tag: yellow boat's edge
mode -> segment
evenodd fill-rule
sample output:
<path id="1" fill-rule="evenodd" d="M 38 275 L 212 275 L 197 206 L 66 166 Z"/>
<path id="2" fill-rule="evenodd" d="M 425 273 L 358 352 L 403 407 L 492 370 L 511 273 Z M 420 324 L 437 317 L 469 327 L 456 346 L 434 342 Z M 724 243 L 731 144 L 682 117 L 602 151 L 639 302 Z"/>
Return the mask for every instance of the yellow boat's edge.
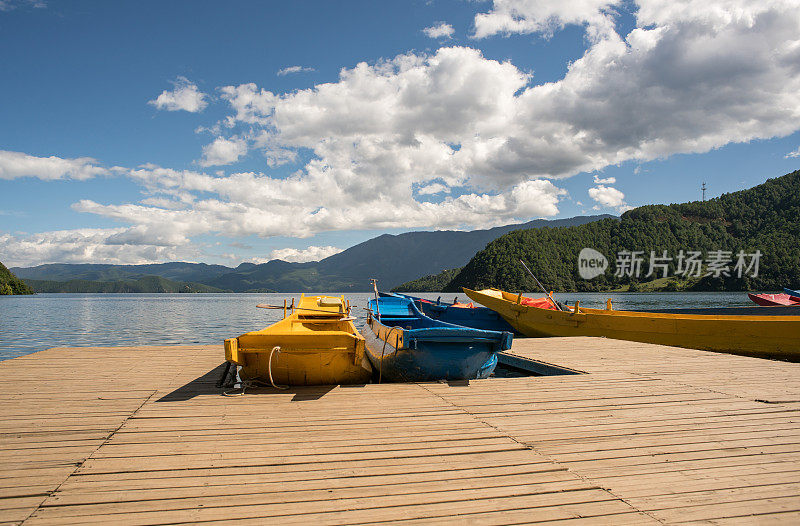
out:
<path id="1" fill-rule="evenodd" d="M 800 316 L 758 316 L 655 313 L 581 308 L 580 312 L 547 310 L 519 304 L 511 299 L 519 296 L 494 289 L 480 291 L 464 288 L 464 293 L 473 300 L 497 312 L 517 330 L 526 336 L 535 337 L 562 336 L 594 336 L 751 356 L 800 360 Z"/>

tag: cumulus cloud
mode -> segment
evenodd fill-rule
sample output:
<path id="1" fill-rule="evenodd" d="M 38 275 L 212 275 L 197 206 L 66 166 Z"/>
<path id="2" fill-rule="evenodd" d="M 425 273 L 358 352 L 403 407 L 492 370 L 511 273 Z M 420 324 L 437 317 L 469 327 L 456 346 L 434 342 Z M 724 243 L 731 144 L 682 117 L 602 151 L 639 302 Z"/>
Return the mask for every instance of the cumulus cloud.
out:
<path id="1" fill-rule="evenodd" d="M 615 188 L 603 185 L 599 185 L 596 187 L 591 188 L 587 191 L 590 197 L 601 205 L 607 207 L 620 207 L 624 205 L 624 193 Z"/>
<path id="2" fill-rule="evenodd" d="M 27 6 L 38 9 L 47 7 L 46 1 L 38 0 L 0 0 L 0 12 L 9 11 L 22 6 Z"/>
<path id="3" fill-rule="evenodd" d="M 548 37 L 566 25 L 575 24 L 586 25 L 592 38 L 599 38 L 613 31 L 614 24 L 612 6 L 623 3 L 621 0 L 494 0 L 492 9 L 487 13 L 476 14 L 474 38 L 484 38 L 497 34 L 532 33 L 541 33 Z"/>
<path id="4" fill-rule="evenodd" d="M 294 66 L 290 66 L 279 70 L 277 73 L 278 76 L 284 76 L 290 74 L 305 72 L 311 72 L 316 70 L 311 67 L 307 67 L 296 65 Z"/>
<path id="5" fill-rule="evenodd" d="M 273 250 L 270 254 L 268 260 L 273 260 L 278 259 L 290 262 L 305 262 L 318 261 L 338 253 L 342 252 L 343 249 L 332 246 L 310 246 L 304 249 L 286 248 Z"/>
<path id="6" fill-rule="evenodd" d="M 227 139 L 223 137 L 217 137 L 212 143 L 203 147 L 203 155 L 199 165 L 206 167 L 211 166 L 227 165 L 237 162 L 241 157 L 247 153 L 247 144 L 245 140 L 237 138 Z"/>
<path id="7" fill-rule="evenodd" d="M 87 229 L 53 231 L 30 234 L 13 234 L 0 232 L 0 251 L 3 255 L 5 264 L 9 266 L 24 266 L 51 263 L 88 263 L 139 264 L 173 260 L 191 261 L 200 255 L 191 245 L 181 247 L 147 244 L 135 244 L 119 243 L 118 238 L 126 232 L 127 228 L 99 229 Z"/>
<path id="8" fill-rule="evenodd" d="M 451 25 L 444 22 L 439 22 L 438 24 L 428 27 L 427 27 L 422 30 L 424 34 L 430 38 L 436 39 L 441 38 L 452 38 L 454 33 L 454 29 Z"/>
<path id="9" fill-rule="evenodd" d="M 432 183 L 427 185 L 419 187 L 416 192 L 420 195 L 432 195 L 444 192 L 449 191 L 448 187 L 442 184 L 438 183 Z"/>
<path id="10" fill-rule="evenodd" d="M 81 200 L 72 207 L 77 211 L 95 214 L 133 225 L 118 237 L 128 243 L 137 242 L 164 245 L 183 245 L 194 235 L 213 233 L 235 236 L 255 235 L 265 238 L 276 236 L 308 237 L 320 232 L 341 230 L 432 227 L 438 228 L 489 227 L 514 222 L 532 217 L 552 216 L 558 212 L 557 204 L 567 192 L 543 179 L 523 182 L 504 193 L 465 193 L 456 197 L 449 196 L 437 203 L 414 200 L 410 186 L 400 198 L 391 191 L 364 195 L 355 199 L 327 169 L 280 179 L 259 173 L 240 173 L 219 177 L 193 171 L 181 171 L 148 166 L 131 171 L 129 175 L 154 196 L 138 204 L 105 205 L 91 200 Z M 213 195 L 203 199 L 196 198 L 200 193 Z M 159 196 L 169 196 L 164 200 L 157 200 Z"/>
<path id="11" fill-rule="evenodd" d="M 595 174 L 593 178 L 595 184 L 612 184 L 616 183 L 616 178 L 612 177 L 602 178 Z"/>
<path id="12" fill-rule="evenodd" d="M 222 94 L 234 111 L 231 122 L 260 127 L 259 141 L 269 145 L 269 152 L 311 149 L 316 156 L 303 168 L 309 173 L 324 169 L 358 195 L 381 188 L 385 191 L 403 187 L 406 194 L 413 181 L 421 183 L 439 178 L 447 185 L 459 184 L 471 178 L 471 183 L 487 189 L 506 187 L 533 178 L 524 169 L 503 182 L 504 172 L 485 162 L 487 157 L 504 143 L 515 109 L 515 92 L 526 85 L 530 77 L 509 63 L 485 59 L 479 50 L 460 47 L 441 48 L 433 55 L 403 55 L 372 65 L 362 63 L 349 70 L 343 70 L 339 81 L 287 94 L 274 94 L 251 84 L 223 87 Z M 483 176 L 494 180 L 485 186 L 480 183 Z"/>
<path id="13" fill-rule="evenodd" d="M 790 152 L 785 155 L 785 158 L 796 158 L 800 157 L 800 147 L 799 147 L 795 150 Z"/>
<path id="14" fill-rule="evenodd" d="M 559 21 L 601 25 L 584 56 L 573 62 L 562 80 L 531 86 L 531 77 L 510 63 L 487 59 L 477 50 L 460 47 L 441 48 L 431 55 L 407 54 L 371 65 L 363 63 L 342 71 L 339 81 L 280 95 L 250 84 L 224 87 L 223 96 L 233 110 L 228 123 L 260 129 L 260 140 L 271 145 L 270 151 L 312 150 L 314 157 L 304 170 L 326 169 L 367 183 L 362 188 L 387 187 L 381 174 L 392 173 L 388 187 L 438 179 L 448 186 L 466 185 L 497 192 L 529 179 L 566 177 L 631 160 L 643 162 L 680 153 L 704 152 L 731 143 L 790 134 L 800 127 L 800 12 L 785 2 L 723 2 L 642 2 L 637 16 L 638 27 L 622 38 L 603 24 L 613 3 L 585 1 L 586 9 L 560 9 L 572 2 L 550 2 L 546 18 L 514 15 L 534 29 L 555 16 Z M 494 4 L 522 13 L 526 2 Z"/>
<path id="15" fill-rule="evenodd" d="M 208 106 L 208 96 L 204 93 L 200 92 L 197 86 L 186 78 L 181 76 L 173 82 L 174 88 L 172 91 L 165 90 L 155 99 L 147 102 L 160 110 L 175 111 L 181 110 L 193 113 L 200 112 Z"/>
<path id="16" fill-rule="evenodd" d="M 97 160 L 87 157 L 69 159 L 54 156 L 46 157 L 38 157 L 18 152 L 0 150 L 0 179 L 8 180 L 25 177 L 32 177 L 47 180 L 68 179 L 83 180 L 102 175 L 108 175 L 111 171 L 96 164 Z"/>
<path id="17" fill-rule="evenodd" d="M 488 59 L 477 49 L 447 46 L 429 54 L 412 53 L 342 69 L 338 80 L 287 93 L 275 93 L 254 84 L 229 85 L 219 89 L 231 112 L 217 127 L 238 135 L 231 139 L 220 137 L 204 149 L 203 166 L 236 162 L 250 147 L 262 151 L 270 167 L 303 159 L 298 169 L 286 177 L 262 173 L 209 174 L 147 166 L 129 172 L 151 195 L 137 204 L 104 204 L 87 200 L 76 204 L 76 210 L 112 218 L 128 226 L 115 241 L 150 243 L 154 246 L 179 246 L 199 234 L 307 237 L 323 231 L 355 229 L 485 227 L 556 214 L 565 192 L 553 181 L 628 161 L 645 162 L 679 153 L 701 153 L 727 144 L 788 135 L 800 129 L 800 15 L 794 0 L 694 0 L 637 0 L 636 27 L 626 35 L 616 34 L 614 12 L 623 1 L 568 0 L 500 1 L 476 19 L 476 37 L 523 32 L 547 35 L 570 23 L 586 27 L 588 48 L 560 80 L 537 85 L 531 76 L 511 63 Z M 612 186 L 616 181 L 598 176 L 589 194 L 598 205 L 624 209 L 624 194 Z M 432 202 L 422 200 L 428 195 L 447 196 Z"/>

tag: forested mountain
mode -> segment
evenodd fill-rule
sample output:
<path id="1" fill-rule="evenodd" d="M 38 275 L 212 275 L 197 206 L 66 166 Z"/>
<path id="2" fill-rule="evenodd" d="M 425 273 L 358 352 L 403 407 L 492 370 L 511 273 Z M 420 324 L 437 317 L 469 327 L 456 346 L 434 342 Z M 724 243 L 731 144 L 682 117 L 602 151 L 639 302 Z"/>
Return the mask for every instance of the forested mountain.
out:
<path id="1" fill-rule="evenodd" d="M 98 264 L 48 264 L 25 268 L 17 267 L 12 269 L 17 275 L 25 279 L 57 281 L 77 280 L 98 281 L 111 281 L 137 279 L 146 275 L 160 276 L 169 280 L 179 281 L 196 282 L 212 279 L 224 273 L 231 272 L 233 268 L 220 265 L 211 265 L 200 263 L 171 262 L 160 264 L 130 265 Z"/>
<path id="2" fill-rule="evenodd" d="M 102 291 L 116 286 L 88 285 L 88 282 L 111 282 L 136 280 L 145 275 L 157 275 L 171 280 L 202 283 L 215 288 L 237 292 L 283 292 L 370 291 L 370 278 L 378 278 L 380 287 L 387 290 L 401 283 L 426 274 L 435 274 L 446 268 L 460 267 L 489 242 L 506 233 L 521 228 L 537 228 L 545 226 L 577 225 L 615 216 L 599 215 L 556 220 L 537 220 L 526 223 L 467 232 L 453 231 L 413 232 L 396 235 L 381 235 L 318 262 L 296 263 L 275 260 L 262 264 L 243 263 L 235 269 L 226 266 L 189 263 L 171 263 L 148 265 L 84 265 L 54 264 L 14 269 L 27 279 L 54 281 L 83 280 L 70 285 L 70 290 L 86 292 Z M 59 286 L 47 285 L 51 291 Z M 87 290 L 77 290 L 83 285 Z"/>
<path id="3" fill-rule="evenodd" d="M 643 206 L 624 213 L 620 220 L 607 219 L 573 227 L 515 231 L 497 239 L 478 252 L 442 290 L 459 292 L 461 287 L 480 288 L 492 286 L 512 291 L 537 289 L 518 261 L 521 257 L 545 286 L 556 291 L 579 291 L 608 290 L 653 280 L 661 275 L 660 270 L 646 278 L 650 251 L 675 257 L 681 251 L 700 251 L 705 262 L 714 251 L 731 251 L 730 277 L 702 276 L 698 278 L 672 280 L 665 285 L 673 289 L 689 288 L 695 290 L 779 290 L 782 286 L 800 286 L 800 171 L 796 171 L 750 189 L 728 194 L 710 200 L 680 204 Z M 608 258 L 610 268 L 603 275 L 591 280 L 580 279 L 577 266 L 578 254 L 585 247 L 596 249 Z M 623 250 L 643 252 L 645 260 L 640 278 L 614 275 L 617 255 Z M 739 279 L 733 270 L 739 250 L 747 254 L 761 252 L 758 277 L 749 277 L 747 272 Z M 669 275 L 675 276 L 677 259 L 669 263 Z"/>
<path id="4" fill-rule="evenodd" d="M 34 293 L 31 288 L 22 280 L 13 274 L 0 262 L 0 295 L 32 294 Z"/>
<path id="5" fill-rule="evenodd" d="M 137 279 L 108 281 L 72 280 L 64 281 L 29 280 L 29 284 L 36 292 L 49 293 L 198 293 L 227 292 L 220 289 L 203 284 L 187 282 L 177 282 L 158 276 L 145 276 Z"/>
<path id="6" fill-rule="evenodd" d="M 289 263 L 281 261 L 272 261 L 232 272 L 204 282 L 217 287 L 233 290 L 237 292 L 267 290 L 279 292 L 346 291 L 354 292 L 371 290 L 370 278 L 378 279 L 380 288 L 387 290 L 404 282 L 423 275 L 437 273 L 446 268 L 458 267 L 465 264 L 474 254 L 492 240 L 508 232 L 521 228 L 539 228 L 545 226 L 578 225 L 615 216 L 601 215 L 597 216 L 582 216 L 558 220 L 537 220 L 526 223 L 467 232 L 455 231 L 412 232 L 396 235 L 385 234 L 356 245 L 344 251 L 317 262 L 307 263 Z"/>
<path id="7" fill-rule="evenodd" d="M 460 267 L 458 268 L 445 270 L 438 274 L 424 276 L 420 278 L 402 284 L 392 289 L 391 292 L 434 292 L 443 291 L 448 285 L 458 274 L 463 269 Z"/>

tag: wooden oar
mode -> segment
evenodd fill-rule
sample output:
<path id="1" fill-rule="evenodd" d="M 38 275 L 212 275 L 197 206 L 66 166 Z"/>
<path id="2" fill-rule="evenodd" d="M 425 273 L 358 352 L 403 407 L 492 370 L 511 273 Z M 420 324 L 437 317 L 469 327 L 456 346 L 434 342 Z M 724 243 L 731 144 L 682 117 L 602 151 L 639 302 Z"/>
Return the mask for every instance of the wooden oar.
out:
<path id="1" fill-rule="evenodd" d="M 318 312 L 327 314 L 331 316 L 342 314 L 330 311 L 310 308 L 304 307 L 294 307 L 295 309 L 300 310 Z M 271 309 L 284 309 L 284 307 L 282 306 L 263 304 L 259 304 L 255 306 L 258 308 Z M 356 318 L 349 316 L 349 312 L 346 312 L 344 317 L 337 321 L 351 321 L 356 319 Z"/>
<path id="2" fill-rule="evenodd" d="M 547 291 L 527 266 L 521 258 L 519 261 L 525 269 L 531 276 L 542 290 L 557 310 L 561 311 L 562 310 L 556 301 L 549 295 Z"/>

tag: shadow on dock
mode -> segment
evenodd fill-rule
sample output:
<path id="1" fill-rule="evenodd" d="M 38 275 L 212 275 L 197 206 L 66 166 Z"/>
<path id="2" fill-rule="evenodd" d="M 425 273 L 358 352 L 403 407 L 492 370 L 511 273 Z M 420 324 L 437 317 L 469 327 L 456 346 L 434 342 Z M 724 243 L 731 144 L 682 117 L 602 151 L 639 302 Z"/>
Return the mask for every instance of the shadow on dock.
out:
<path id="1" fill-rule="evenodd" d="M 221 395 L 225 392 L 237 392 L 230 387 L 218 387 L 218 381 L 225 367 L 225 362 L 197 378 L 156 400 L 156 402 L 177 402 L 190 400 L 198 396 L 213 395 Z M 246 390 L 247 395 L 252 395 L 282 392 L 294 395 L 291 401 L 309 401 L 318 400 L 337 387 L 337 385 L 324 385 L 322 386 L 303 386 L 291 387 L 286 390 L 280 390 L 270 387 L 251 387 Z M 365 385 L 348 385 L 340 387 L 362 387 Z"/>
<path id="2" fill-rule="evenodd" d="M 174 402 L 191 400 L 197 396 L 220 394 L 222 390 L 216 386 L 217 381 L 222 373 L 226 363 L 222 363 L 208 372 L 160 398 L 156 402 Z"/>

